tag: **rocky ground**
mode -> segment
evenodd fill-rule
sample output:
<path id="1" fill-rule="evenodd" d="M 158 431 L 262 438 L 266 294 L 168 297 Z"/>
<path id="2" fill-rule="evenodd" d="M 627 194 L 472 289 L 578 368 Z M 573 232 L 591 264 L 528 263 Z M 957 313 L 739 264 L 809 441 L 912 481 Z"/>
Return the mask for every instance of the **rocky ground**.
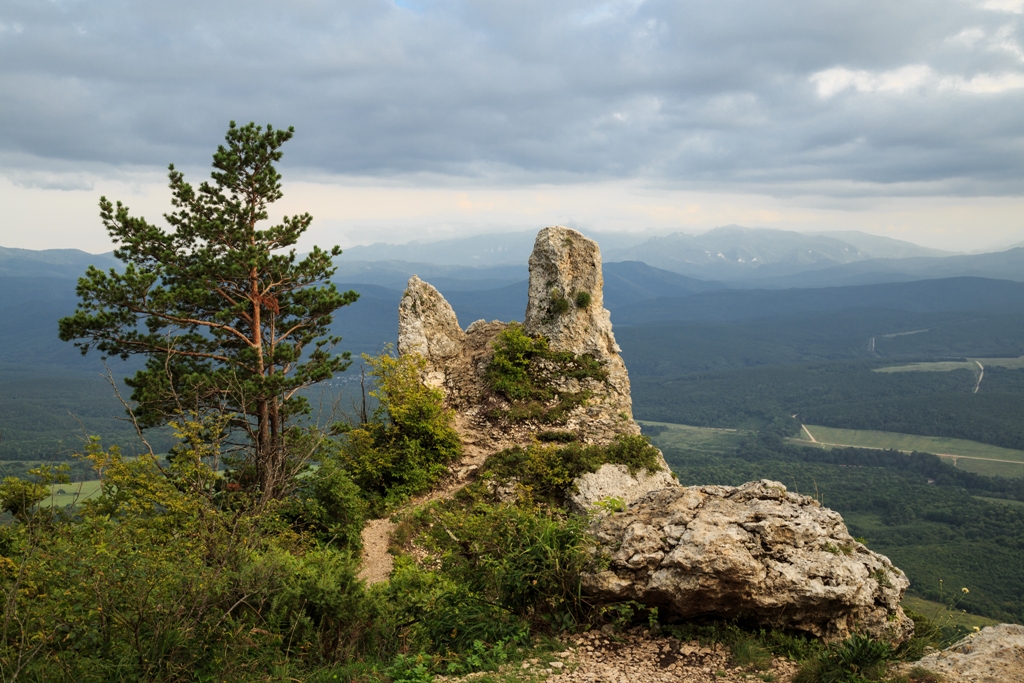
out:
<path id="1" fill-rule="evenodd" d="M 941 675 L 949 683 L 1019 683 L 1024 680 L 1024 626 L 1013 624 L 1000 624 L 995 626 L 987 627 L 942 651 L 929 654 L 916 664 Z"/>
<path id="2" fill-rule="evenodd" d="M 729 650 L 721 645 L 703 645 L 696 641 L 682 642 L 674 638 L 654 636 L 645 631 L 627 634 L 611 634 L 594 631 L 571 637 L 567 649 L 550 657 L 529 659 L 501 673 L 503 678 L 526 681 L 546 681 L 550 683 L 726 683 L 765 681 L 776 683 L 790 683 L 798 666 L 789 660 L 777 658 L 762 670 L 736 666 L 733 662 Z M 448 681 L 470 681 L 486 674 L 475 674 Z"/>

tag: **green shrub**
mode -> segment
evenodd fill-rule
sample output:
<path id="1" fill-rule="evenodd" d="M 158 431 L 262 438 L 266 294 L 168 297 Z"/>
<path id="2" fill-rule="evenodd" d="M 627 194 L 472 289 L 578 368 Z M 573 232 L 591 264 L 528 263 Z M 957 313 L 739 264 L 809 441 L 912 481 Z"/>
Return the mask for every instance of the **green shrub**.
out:
<path id="1" fill-rule="evenodd" d="M 369 503 L 371 515 L 380 515 L 412 496 L 427 490 L 448 472 L 447 466 L 461 455 L 461 443 L 454 425 L 454 411 L 444 408 L 442 391 L 425 385 L 421 378 L 426 360 L 416 355 L 394 356 L 387 353 L 377 357 L 364 356 L 364 360 L 370 367 L 370 373 L 376 380 L 376 387 L 372 394 L 379 404 L 372 420 L 342 435 L 334 453 L 327 456 L 335 458 L 340 466 L 346 470 Z"/>
<path id="2" fill-rule="evenodd" d="M 593 395 L 587 384 L 606 381 L 607 373 L 602 363 L 589 354 L 580 355 L 550 350 L 547 339 L 541 337 L 535 338 L 527 335 L 521 325 L 513 323 L 500 333 L 494 343 L 494 354 L 485 376 L 490 389 L 512 403 L 508 409 L 493 411 L 490 417 L 506 419 L 513 422 L 533 421 L 556 424 L 564 421 L 570 411 L 583 404 Z M 579 391 L 558 390 L 555 386 L 567 380 L 576 380 L 584 385 Z"/>
<path id="3" fill-rule="evenodd" d="M 103 452 L 94 440 L 87 456 L 105 483 L 98 498 L 68 512 L 32 518 L 32 524 L 16 523 L 4 527 L 4 557 L 0 565 L 0 585 L 5 595 L 6 626 L 0 634 L 0 678 L 31 681 L 204 680 L 264 680 L 269 670 L 284 679 L 347 658 L 391 658 L 396 648 L 395 630 L 380 599 L 365 591 L 356 578 L 357 561 L 348 553 L 314 546 L 306 535 L 296 532 L 276 510 L 279 505 L 245 508 L 246 498 L 225 498 L 178 476 L 203 463 L 172 462 L 179 474 L 161 468 L 148 456 L 126 461 L 115 448 Z M 209 470 L 193 481 L 209 479 Z"/>
<path id="4" fill-rule="evenodd" d="M 575 299 L 576 306 L 579 308 L 586 308 L 590 305 L 592 298 L 590 293 L 585 291 L 581 291 L 576 294 Z"/>
<path id="5" fill-rule="evenodd" d="M 335 459 L 325 458 L 318 469 L 299 481 L 298 488 L 283 508 L 283 513 L 293 527 L 312 533 L 322 543 L 335 547 L 357 550 L 361 547 L 360 534 L 368 515 L 369 507 L 360 489 L 352 480 L 349 474 Z"/>
<path id="6" fill-rule="evenodd" d="M 605 445 L 586 445 L 575 443 L 565 445 L 537 444 L 525 448 L 515 447 L 501 452 L 489 458 L 485 466 L 484 475 L 500 482 L 515 481 L 525 496 L 536 501 L 554 504 L 562 503 L 566 495 L 573 491 L 574 480 L 583 474 L 594 472 L 605 463 L 626 465 L 633 474 L 642 469 L 653 471 L 660 469 L 659 451 L 643 436 L 620 435 L 612 443 Z"/>
<path id="7" fill-rule="evenodd" d="M 566 518 L 553 510 L 536 507 L 480 502 L 466 507 L 451 502 L 434 508 L 432 522 L 423 541 L 440 557 L 441 573 L 472 594 L 476 612 L 495 606 L 510 616 L 555 628 L 574 624 L 584 619 L 589 608 L 582 597 L 580 575 L 596 569 L 600 561 L 591 551 L 593 541 L 587 532 L 587 521 L 582 518 Z M 462 629 L 473 621 L 464 618 Z"/>
<path id="8" fill-rule="evenodd" d="M 570 303 L 568 299 L 563 297 L 557 290 L 552 292 L 550 309 L 553 316 L 557 316 L 566 313 L 570 308 Z"/>
<path id="9" fill-rule="evenodd" d="M 383 655 L 390 649 L 394 632 L 387 606 L 379 597 L 371 597 L 357 578 L 359 558 L 349 553 L 317 548 L 299 556 L 271 546 L 265 551 L 254 556 L 241 573 L 238 588 L 253 596 L 250 600 L 268 631 L 284 636 L 279 644 L 286 655 L 312 657 L 313 661 L 337 662 L 368 654 Z"/>

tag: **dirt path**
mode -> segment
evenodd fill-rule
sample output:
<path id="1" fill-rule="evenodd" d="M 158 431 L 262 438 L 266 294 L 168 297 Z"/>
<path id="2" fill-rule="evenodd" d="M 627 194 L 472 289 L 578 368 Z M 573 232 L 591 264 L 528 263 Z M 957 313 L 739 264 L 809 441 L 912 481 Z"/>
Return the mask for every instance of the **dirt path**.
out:
<path id="1" fill-rule="evenodd" d="M 814 436 L 811 433 L 805 425 L 801 424 L 801 426 L 802 430 L 806 433 L 812 443 L 818 443 Z"/>
<path id="2" fill-rule="evenodd" d="M 362 545 L 362 565 L 358 576 L 368 584 L 380 583 L 388 580 L 393 567 L 393 558 L 389 551 L 391 538 L 396 525 L 389 517 L 369 521 L 361 533 Z M 393 514 L 397 514 L 429 502 L 450 498 L 471 481 L 490 453 L 487 449 L 463 441 L 463 458 L 452 466 L 450 475 L 446 477 L 431 491 L 411 500 Z"/>
<path id="3" fill-rule="evenodd" d="M 978 360 L 973 361 L 978 365 L 980 372 L 976 385 L 974 389 L 973 393 L 978 393 L 980 386 L 982 380 L 984 376 L 984 367 Z"/>

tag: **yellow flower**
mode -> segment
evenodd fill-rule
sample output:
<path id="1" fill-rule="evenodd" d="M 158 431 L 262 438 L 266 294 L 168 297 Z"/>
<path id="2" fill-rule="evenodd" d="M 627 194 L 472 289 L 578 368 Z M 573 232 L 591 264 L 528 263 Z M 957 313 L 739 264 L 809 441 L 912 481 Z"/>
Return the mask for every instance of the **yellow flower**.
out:
<path id="1" fill-rule="evenodd" d="M 965 587 L 964 587 L 961 589 L 963 594 L 967 594 L 969 593 L 969 589 Z"/>

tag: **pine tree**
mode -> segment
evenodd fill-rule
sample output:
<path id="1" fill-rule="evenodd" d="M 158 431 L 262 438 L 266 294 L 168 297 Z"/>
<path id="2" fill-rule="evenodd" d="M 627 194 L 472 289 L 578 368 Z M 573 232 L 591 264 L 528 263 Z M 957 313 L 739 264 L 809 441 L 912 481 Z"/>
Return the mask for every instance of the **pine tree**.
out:
<path id="1" fill-rule="evenodd" d="M 341 294 L 329 280 L 335 270 L 331 259 L 342 253 L 338 246 L 326 251 L 316 247 L 299 260 L 293 247 L 313 221 L 309 213 L 283 218 L 279 224 L 258 228 L 268 217 L 268 206 L 282 197 L 281 177 L 274 165 L 282 156 L 280 148 L 295 132 L 250 124 L 239 127 L 231 121 L 225 141 L 214 154 L 212 178 L 195 189 L 173 165 L 168 168 L 173 210 L 164 216 L 170 229 L 163 229 L 129 213 L 129 207 L 100 198 L 100 216 L 116 247 L 114 255 L 125 264 L 121 272 L 90 267 L 76 288 L 80 301 L 75 314 L 59 320 L 60 339 L 75 342 L 84 354 L 95 348 L 105 356 L 145 356 L 145 367 L 125 382 L 132 388 L 136 419 L 143 428 L 166 424 L 185 412 L 231 414 L 234 433 L 247 435 L 241 479 L 267 500 L 284 493 L 297 468 L 288 445 L 298 433 L 297 420 L 310 411 L 299 391 L 345 370 L 351 364 L 350 353 L 333 354 L 331 350 L 341 339 L 328 331 L 334 312 L 359 298 L 353 290 Z"/>

